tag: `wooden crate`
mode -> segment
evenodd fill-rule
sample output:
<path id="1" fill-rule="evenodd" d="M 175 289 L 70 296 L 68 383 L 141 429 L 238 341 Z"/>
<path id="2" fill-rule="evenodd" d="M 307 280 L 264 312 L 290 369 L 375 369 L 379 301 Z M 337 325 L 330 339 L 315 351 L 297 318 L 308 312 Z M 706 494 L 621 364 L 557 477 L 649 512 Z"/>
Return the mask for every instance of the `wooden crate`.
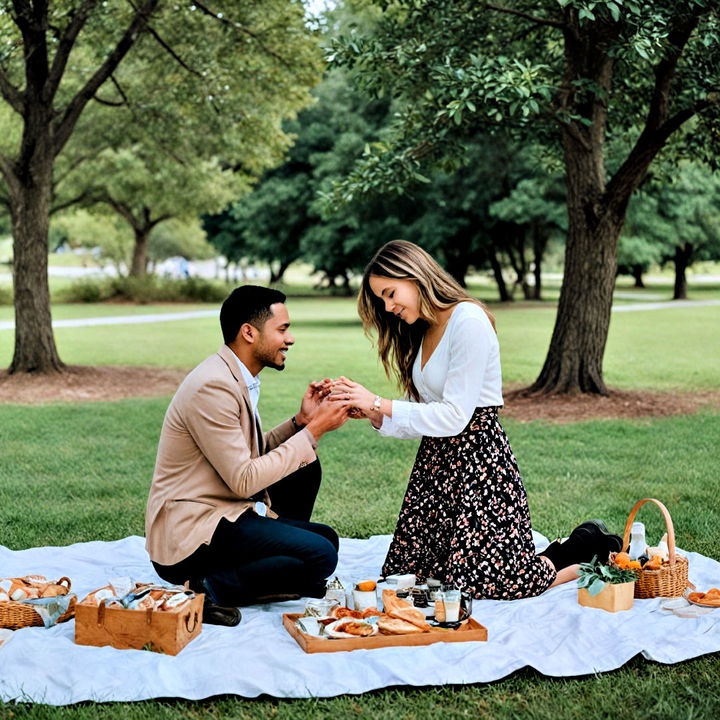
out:
<path id="1" fill-rule="evenodd" d="M 633 596 L 635 581 L 618 584 L 606 584 L 602 591 L 595 596 L 591 596 L 585 587 L 578 589 L 578 601 L 580 605 L 601 609 L 610 612 L 617 612 L 631 609 L 633 606 Z"/>
<path id="2" fill-rule="evenodd" d="M 319 638 L 302 632 L 296 625 L 296 621 L 303 614 L 283 614 L 283 625 L 289 633 L 306 653 L 350 651 L 358 649 L 371 649 L 383 647 L 404 646 L 420 646 L 443 642 L 487 641 L 488 633 L 485 627 L 472 618 L 455 630 L 438 628 L 426 633 L 403 635 L 388 635 L 378 634 L 373 636 L 344 639 Z"/>
<path id="3" fill-rule="evenodd" d="M 204 595 L 198 594 L 187 603 L 176 610 L 165 611 L 139 610 L 132 610 L 120 608 L 108 608 L 103 604 L 96 606 L 78 604 L 75 609 L 75 642 L 82 645 L 101 646 L 110 646 L 121 649 L 146 649 L 170 655 L 176 655 L 195 637 L 200 634 L 202 627 L 202 615 Z"/>

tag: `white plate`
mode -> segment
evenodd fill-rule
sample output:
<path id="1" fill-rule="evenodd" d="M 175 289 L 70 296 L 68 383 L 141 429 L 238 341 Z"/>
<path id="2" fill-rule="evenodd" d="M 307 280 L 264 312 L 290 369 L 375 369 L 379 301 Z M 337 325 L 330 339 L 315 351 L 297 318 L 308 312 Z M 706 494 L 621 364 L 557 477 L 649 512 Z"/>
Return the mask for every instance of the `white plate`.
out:
<path id="1" fill-rule="evenodd" d="M 332 638 L 353 639 L 357 639 L 363 637 L 369 637 L 378 633 L 377 625 L 366 621 L 367 620 L 358 620 L 351 618 L 342 618 L 326 626 L 324 631 L 327 636 Z M 349 622 L 354 622 L 366 625 L 372 629 L 372 633 L 370 635 L 364 636 L 355 635 L 337 630 L 336 628 Z"/>

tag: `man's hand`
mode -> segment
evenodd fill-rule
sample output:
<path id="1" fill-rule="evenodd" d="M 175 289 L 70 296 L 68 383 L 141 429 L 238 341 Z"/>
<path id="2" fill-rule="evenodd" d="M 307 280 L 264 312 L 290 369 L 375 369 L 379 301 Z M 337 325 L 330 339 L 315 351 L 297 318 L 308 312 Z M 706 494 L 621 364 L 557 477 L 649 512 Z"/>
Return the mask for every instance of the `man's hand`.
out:
<path id="1" fill-rule="evenodd" d="M 312 434 L 315 440 L 319 440 L 325 433 L 336 429 L 342 426 L 347 420 L 349 416 L 350 406 L 346 404 L 338 402 L 321 401 L 316 409 L 312 418 L 306 427 Z"/>
<path id="2" fill-rule="evenodd" d="M 322 401 L 331 392 L 332 382 L 329 378 L 324 378 L 323 380 L 310 383 L 302 399 L 300 410 L 295 416 L 296 422 L 300 425 L 306 425 L 311 421 Z"/>

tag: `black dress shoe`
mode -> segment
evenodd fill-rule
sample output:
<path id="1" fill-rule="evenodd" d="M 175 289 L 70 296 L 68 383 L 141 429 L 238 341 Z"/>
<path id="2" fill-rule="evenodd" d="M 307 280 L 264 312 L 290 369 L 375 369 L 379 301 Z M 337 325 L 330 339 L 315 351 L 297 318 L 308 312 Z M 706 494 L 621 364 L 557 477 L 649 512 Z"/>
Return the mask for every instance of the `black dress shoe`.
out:
<path id="1" fill-rule="evenodd" d="M 188 583 L 191 590 L 198 594 L 204 594 L 203 613 L 203 623 L 207 624 L 233 627 L 238 625 L 241 621 L 242 616 L 238 608 L 219 605 L 212 600 L 208 587 L 204 579 L 200 578 L 192 578 Z"/>
<path id="2" fill-rule="evenodd" d="M 558 571 L 571 565 L 588 562 L 595 557 L 602 563 L 606 563 L 611 552 L 617 552 L 622 549 L 623 541 L 621 537 L 610 533 L 602 520 L 593 519 L 583 523 L 575 528 L 565 542 L 555 541 L 539 554 L 548 557 Z"/>
<path id="3" fill-rule="evenodd" d="M 204 599 L 203 612 L 203 623 L 207 624 L 233 627 L 238 625 L 241 621 L 241 613 L 239 609 L 234 607 L 224 607 L 216 604 L 206 598 Z"/>

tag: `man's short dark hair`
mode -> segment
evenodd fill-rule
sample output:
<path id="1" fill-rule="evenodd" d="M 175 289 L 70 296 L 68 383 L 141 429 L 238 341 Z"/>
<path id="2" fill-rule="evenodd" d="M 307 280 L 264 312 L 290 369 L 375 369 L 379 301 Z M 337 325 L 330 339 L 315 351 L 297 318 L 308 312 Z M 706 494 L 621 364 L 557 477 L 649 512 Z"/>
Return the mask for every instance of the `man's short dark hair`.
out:
<path id="1" fill-rule="evenodd" d="M 223 303 L 220 312 L 220 322 L 225 344 L 231 344 L 236 338 L 240 328 L 244 323 L 248 323 L 261 330 L 265 323 L 272 315 L 271 305 L 278 303 L 285 303 L 286 295 L 277 290 L 253 285 L 245 285 L 234 289 Z"/>

